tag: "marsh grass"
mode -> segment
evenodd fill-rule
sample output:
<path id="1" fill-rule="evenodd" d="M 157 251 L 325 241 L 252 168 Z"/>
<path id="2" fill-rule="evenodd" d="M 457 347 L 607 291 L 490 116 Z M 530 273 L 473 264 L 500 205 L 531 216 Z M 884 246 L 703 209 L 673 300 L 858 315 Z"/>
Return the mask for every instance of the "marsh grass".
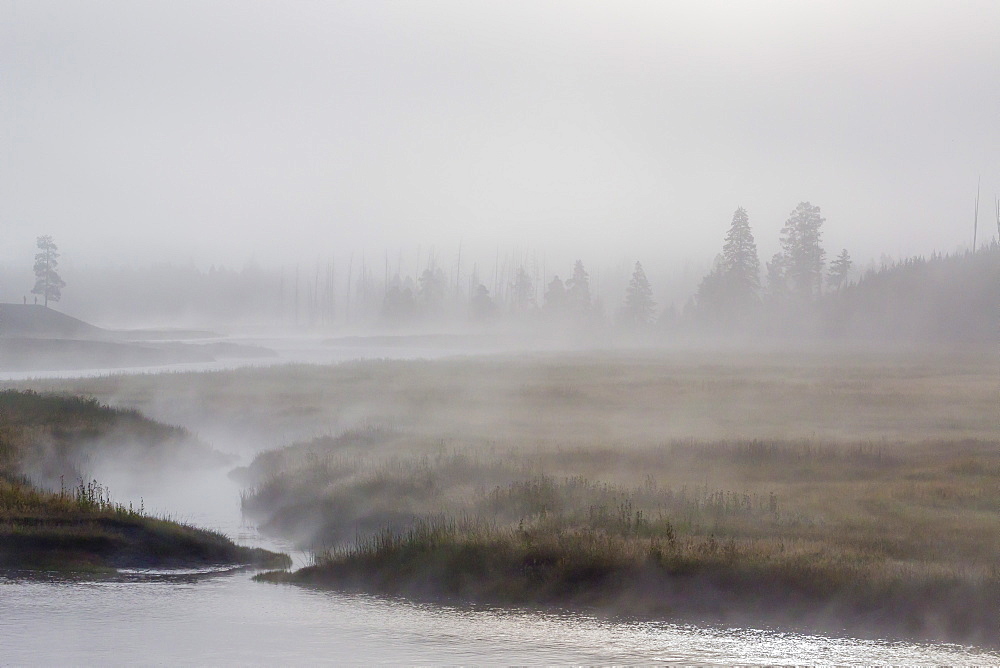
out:
<path id="1" fill-rule="evenodd" d="M 523 446 L 622 442 L 641 445 L 692 438 L 702 441 L 763 440 L 858 443 L 997 438 L 996 397 L 1000 363 L 993 349 L 960 353 L 901 350 L 890 354 L 839 350 L 808 352 L 783 349 L 752 351 L 635 351 L 563 354 L 531 354 L 437 360 L 367 360 L 329 366 L 294 365 L 204 373 L 134 374 L 95 378 L 14 383 L 14 387 L 84 394 L 106 403 L 137 408 L 157 419 L 205 433 L 220 432 L 260 448 L 378 425 L 429 438 L 474 439 L 493 438 Z"/>
<path id="2" fill-rule="evenodd" d="M 162 470 L 200 465 L 220 465 L 229 460 L 185 429 L 151 420 L 134 409 L 109 407 L 92 398 L 3 389 L 0 393 L 0 470 L 26 473 L 37 483 L 50 489 L 57 489 L 61 480 L 86 477 L 97 461 L 112 461 L 115 466 L 137 474 L 156 469 Z"/>
<path id="3" fill-rule="evenodd" d="M 900 636 L 997 646 L 997 598 L 1000 594 L 1000 575 L 995 569 L 970 572 L 932 563 L 888 560 L 868 551 L 832 550 L 818 541 L 677 536 L 664 524 L 656 531 L 611 531 L 550 521 L 512 527 L 471 519 L 435 518 L 418 522 L 405 531 L 386 530 L 356 540 L 353 544 L 317 554 L 315 565 L 293 573 L 269 573 L 257 577 L 261 580 L 331 586 L 425 599 L 494 604 L 577 606 L 607 613 L 758 625 L 764 624 L 865 636 Z"/>
<path id="4" fill-rule="evenodd" d="M 45 492 L 31 486 L 27 478 L 10 476 L 6 479 L 0 479 L 0 517 L 19 515 L 50 513 L 64 515 L 68 513 L 76 513 L 124 518 L 145 516 L 145 512 L 143 504 L 136 508 L 131 503 L 126 505 L 113 501 L 109 489 L 95 480 L 87 481 L 80 479 L 76 487 L 69 489 L 63 488 L 57 493 Z"/>
<path id="5" fill-rule="evenodd" d="M 80 482 L 76 488 L 50 493 L 31 486 L 26 479 L 6 475 L 0 481 L 0 567 L 27 570 L 96 570 L 124 567 L 180 566 L 248 563 L 274 568 L 284 568 L 290 564 L 287 556 L 238 546 L 222 534 L 146 514 L 145 508 L 114 502 L 108 489 L 96 481 Z"/>
<path id="6" fill-rule="evenodd" d="M 569 522 L 615 522 L 624 508 L 631 508 L 636 525 L 667 517 L 674 527 L 702 535 L 729 535 L 734 537 L 825 538 L 834 550 L 849 546 L 880 551 L 890 558 L 986 562 L 1000 553 L 995 522 L 1000 511 L 1000 477 L 990 475 L 1000 464 L 1000 444 L 982 441 L 909 443 L 707 442 L 684 441 L 643 448 L 581 447 L 577 449 L 524 451 L 468 442 L 460 451 L 439 447 L 438 453 L 417 456 L 385 455 L 371 434 L 361 435 L 371 456 L 356 454 L 348 445 L 349 433 L 340 439 L 316 441 L 284 449 L 279 470 L 272 455 L 252 464 L 246 475 L 259 483 L 243 493 L 243 510 L 273 531 L 314 546 L 329 546 L 379 528 L 378 517 L 394 517 L 398 528 L 424 516 L 468 514 L 508 524 L 545 515 L 563 517 Z M 382 431 L 395 450 L 400 433 Z M 418 436 L 409 440 L 417 452 L 423 447 Z"/>
<path id="7" fill-rule="evenodd" d="M 463 597 L 503 598 L 503 591 L 522 591 L 522 600 L 587 601 L 619 609 L 684 610 L 750 624 L 768 623 L 760 608 L 793 610 L 782 624 L 829 612 L 828 626 L 859 626 L 940 637 L 996 640 L 996 576 L 1000 545 L 1000 428 L 997 421 L 998 362 L 994 350 L 948 353 L 912 350 L 886 354 L 833 351 L 818 354 L 784 349 L 755 351 L 642 351 L 504 356 L 427 361 L 373 360 L 326 367 L 297 365 L 214 373 L 120 376 L 34 384 L 155 411 L 155 417 L 264 447 L 295 441 L 293 445 L 263 455 L 237 474 L 246 486 L 242 508 L 262 529 L 315 549 L 322 555 L 315 570 L 280 577 Z"/>
<path id="8" fill-rule="evenodd" d="M 260 550 L 239 547 L 223 535 L 146 514 L 143 503 L 137 507 L 116 502 L 107 488 L 96 480 L 79 478 L 76 486 L 65 486 L 65 474 L 59 475 L 57 491 L 37 487 L 24 471 L 75 471 L 82 453 L 100 443 L 114 444 L 127 436 L 135 447 L 166 448 L 177 439 L 188 439 L 187 431 L 153 422 L 134 411 L 110 409 L 88 399 L 6 391 L 0 395 L 0 567 L 27 570 L 101 570 L 119 567 L 254 563 L 274 567 L 287 567 L 289 558 Z"/>
<path id="9" fill-rule="evenodd" d="M 379 436 L 368 433 L 303 443 L 254 463 L 246 473 L 261 482 L 244 493 L 244 511 L 264 521 L 267 529 L 316 547 L 316 564 L 295 574 L 275 575 L 273 579 L 382 591 L 390 594 L 494 603 L 580 605 L 633 614 L 807 626 L 996 644 L 1000 587 L 1000 478 L 992 474 L 1000 464 L 1000 443 L 974 440 L 923 443 L 776 441 L 699 442 L 687 440 L 648 447 L 504 450 L 489 442 L 417 456 L 380 455 Z M 357 455 L 347 441 L 359 437 L 373 455 Z M 403 437 L 397 430 L 376 432 L 394 442 Z"/>

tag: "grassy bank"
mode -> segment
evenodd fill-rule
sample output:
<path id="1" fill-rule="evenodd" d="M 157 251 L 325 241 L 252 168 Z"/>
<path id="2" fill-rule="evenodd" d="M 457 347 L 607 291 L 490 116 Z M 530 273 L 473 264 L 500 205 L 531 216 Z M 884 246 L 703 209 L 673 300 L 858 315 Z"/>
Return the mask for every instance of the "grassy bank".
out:
<path id="1" fill-rule="evenodd" d="M 374 452 L 406 437 L 398 432 L 375 429 L 335 439 L 322 439 L 262 456 L 245 474 L 264 476 L 243 498 L 245 512 L 264 521 L 264 529 L 317 547 L 316 565 L 294 573 L 268 574 L 265 579 L 452 601 L 580 606 L 614 613 L 738 624 L 765 624 L 878 637 L 906 637 L 998 646 L 1000 571 L 1000 443 L 975 441 L 910 443 L 722 442 L 674 442 L 651 448 L 524 452 L 483 449 L 426 456 L 369 458 L 355 454 L 359 448 Z"/>
<path id="2" fill-rule="evenodd" d="M 119 568 L 188 567 L 228 564 L 248 564 L 272 568 L 284 568 L 291 564 L 287 556 L 236 545 L 222 534 L 146 515 L 143 509 L 114 503 L 103 488 L 95 482 L 84 484 L 73 490 L 55 493 L 38 490 L 24 480 L 8 477 L 0 480 L 0 568 L 23 570 L 99 570 Z"/>
<path id="3" fill-rule="evenodd" d="M 245 485 L 243 509 L 264 531 L 317 551 L 317 567 L 268 578 L 456 600 L 576 605 L 689 620 L 712 619 L 750 625 L 777 624 L 878 636 L 922 637 L 997 645 L 996 588 L 1000 541 L 1000 433 L 996 415 L 998 365 L 995 355 L 901 352 L 897 354 L 704 352 L 688 354 L 644 352 L 626 354 L 550 355 L 421 361 L 370 361 L 327 367 L 296 366 L 215 373 L 46 381 L 133 406 L 149 406 L 160 417 L 235 439 L 297 443 L 262 455 L 235 474 Z"/>
<path id="4" fill-rule="evenodd" d="M 128 567 L 188 567 L 221 564 L 250 564 L 280 568 L 288 566 L 288 556 L 238 546 L 223 535 L 147 515 L 143 509 L 114 503 L 107 489 L 94 481 L 67 488 L 64 480 L 74 478 L 89 460 L 100 455 L 131 459 L 134 466 L 199 455 L 218 464 L 218 455 L 182 429 L 159 424 L 129 410 L 114 410 L 88 399 L 6 391 L 0 393 L 0 568 L 27 570 L 86 570 Z M 46 490 L 31 483 L 26 472 L 42 485 L 59 483 L 57 488 Z"/>
<path id="5" fill-rule="evenodd" d="M 230 458 L 213 449 L 186 429 L 150 420 L 135 409 L 111 408 L 91 398 L 61 394 L 49 394 L 26 391 L 0 390 L 0 471 L 27 475 L 36 482 L 51 489 L 57 489 L 62 481 L 89 478 L 92 469 L 102 462 L 113 462 L 116 467 L 138 475 L 156 471 L 173 470 L 225 465 Z"/>
<path id="6" fill-rule="evenodd" d="M 651 531 L 626 536 L 588 527 L 540 524 L 527 528 L 442 520 L 422 523 L 404 532 L 386 532 L 361 540 L 352 546 L 320 555 L 315 565 L 295 572 L 271 572 L 256 576 L 260 581 L 294 583 L 450 602 L 569 607 L 607 614 L 756 627 L 767 626 L 866 637 L 901 637 L 998 647 L 1000 576 L 995 572 L 975 575 L 915 562 L 896 562 L 879 555 L 827 551 L 820 541 L 702 538 Z"/>

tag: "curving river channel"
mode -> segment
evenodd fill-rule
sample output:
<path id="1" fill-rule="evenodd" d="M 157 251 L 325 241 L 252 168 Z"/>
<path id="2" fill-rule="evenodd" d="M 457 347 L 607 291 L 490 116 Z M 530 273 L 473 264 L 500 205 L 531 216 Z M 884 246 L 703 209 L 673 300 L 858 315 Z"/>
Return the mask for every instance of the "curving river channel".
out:
<path id="1" fill-rule="evenodd" d="M 214 665 L 352 663 L 435 664 L 602 664 L 677 663 L 690 665 L 775 664 L 1000 664 L 1000 653 L 951 645 L 861 640 L 806 635 L 762 629 L 732 629 L 608 619 L 579 614 L 510 609 L 453 607 L 252 582 L 252 572 L 241 570 L 208 571 L 133 571 L 102 579 L 39 578 L 0 573 L 0 665 Z M 223 532 L 241 543 L 289 552 L 300 567 L 309 557 L 261 536 L 254 527 L 244 524 L 239 507 L 239 488 L 221 470 L 162 484 L 162 489 L 129 489 L 129 480 L 115 480 L 112 472 L 100 475 L 121 501 L 142 502 L 151 512 Z"/>
<path id="2" fill-rule="evenodd" d="M 253 582 L 251 571 L 129 571 L 108 579 L 23 578 L 13 574 L 0 575 L 0 665 L 106 665 L 113 664 L 210 665 L 353 663 L 434 664 L 500 663 L 505 664 L 571 664 L 674 663 L 712 665 L 753 664 L 998 664 L 1000 654 L 956 646 L 832 638 L 754 629 L 730 629 L 603 619 L 587 615 L 489 608 L 452 607 Z M 155 511 L 170 507 L 174 518 L 223 531 L 241 543 L 288 550 L 288 546 L 264 539 L 240 518 L 237 487 L 222 471 L 187 480 L 183 494 L 145 495 L 145 505 Z M 307 560 L 306 554 L 291 552 L 299 566 Z"/>

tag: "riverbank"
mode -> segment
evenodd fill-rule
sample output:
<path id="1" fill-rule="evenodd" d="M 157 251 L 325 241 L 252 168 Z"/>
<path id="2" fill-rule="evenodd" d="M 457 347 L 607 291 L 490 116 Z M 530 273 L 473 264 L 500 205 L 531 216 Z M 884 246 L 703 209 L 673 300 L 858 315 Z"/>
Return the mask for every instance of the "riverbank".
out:
<path id="1" fill-rule="evenodd" d="M 402 534 L 387 532 L 319 557 L 317 564 L 294 572 L 274 571 L 255 576 L 256 581 L 297 584 L 450 603 L 555 607 L 611 616 L 730 626 L 768 627 L 864 638 L 901 638 L 998 648 L 1000 581 L 995 571 L 978 577 L 914 562 L 894 562 L 826 552 L 816 544 L 773 541 L 703 539 L 612 534 L 585 528 L 499 528 L 494 525 L 441 522 L 421 524 Z"/>
<path id="2" fill-rule="evenodd" d="M 23 480 L 11 479 L 0 479 L 0 568 L 30 571 L 98 571 L 122 568 L 188 568 L 227 564 L 252 565 L 264 568 L 286 568 L 292 564 L 288 556 L 259 549 L 238 546 L 222 534 L 147 515 L 142 508 L 127 507 L 113 502 L 105 489 L 95 482 L 84 484 L 69 492 L 50 493 L 36 489 Z"/>
<path id="3" fill-rule="evenodd" d="M 220 360 L 244 359 L 253 360 L 277 358 L 276 351 L 260 346 L 222 341 L 220 335 L 209 331 L 169 330 L 111 330 L 100 328 L 47 307 L 37 305 L 0 303 L 0 372 L 46 371 L 103 368 L 124 368 L 214 362 Z"/>
<path id="4" fill-rule="evenodd" d="M 293 573 L 270 573 L 259 579 L 436 601 L 557 607 L 668 620 L 764 626 L 875 638 L 902 638 L 998 647 L 1000 572 L 997 567 L 996 509 L 1000 507 L 1000 444 L 993 442 L 858 443 L 682 442 L 646 448 L 597 448 L 542 452 L 473 450 L 472 443 L 452 454 L 377 457 L 379 451 L 424 447 L 416 436 L 387 429 L 374 429 L 333 439 L 320 439 L 263 455 L 240 475 L 261 481 L 243 495 L 243 511 L 261 520 L 264 529 L 317 547 L 316 564 Z M 699 475 L 730 481 L 729 489 L 685 484 Z M 609 475 L 635 483 L 608 482 Z"/>
<path id="5" fill-rule="evenodd" d="M 301 374 L 328 377 L 312 394 L 296 385 L 296 418 L 331 411 L 365 417 L 361 427 L 267 452 L 235 474 L 245 487 L 243 510 L 264 532 L 318 551 L 318 566 L 277 580 L 438 600 L 576 607 L 664 619 L 759 625 L 882 637 L 997 644 L 997 515 L 1000 510 L 1000 442 L 995 419 L 996 363 L 959 356 L 843 356 L 838 354 L 714 360 L 613 356 L 520 358 L 508 364 L 479 359 L 423 363 L 362 363 Z M 259 374 L 271 389 L 282 369 Z"/>
<path id="6" fill-rule="evenodd" d="M 156 423 L 135 411 L 109 408 L 89 399 L 24 392 L 0 391 L 0 568 L 33 571 L 88 571 L 124 568 L 185 568 L 227 564 L 242 564 L 273 568 L 286 568 L 292 563 L 286 555 L 238 546 L 221 534 L 146 514 L 144 507 L 114 503 L 108 490 L 96 481 L 83 482 L 83 469 L 99 458 L 112 458 L 125 470 L 159 469 L 160 475 L 172 466 L 189 467 L 219 465 L 227 460 L 184 429 Z M 65 480 L 80 479 L 79 485 L 66 486 Z"/>

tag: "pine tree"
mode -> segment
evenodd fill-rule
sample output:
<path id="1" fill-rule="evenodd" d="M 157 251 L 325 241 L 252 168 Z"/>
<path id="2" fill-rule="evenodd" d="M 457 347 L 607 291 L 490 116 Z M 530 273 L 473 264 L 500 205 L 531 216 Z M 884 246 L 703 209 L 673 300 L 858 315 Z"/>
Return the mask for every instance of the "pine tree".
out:
<path id="1" fill-rule="evenodd" d="M 566 291 L 567 301 L 571 310 L 579 315 L 583 315 L 589 312 L 591 308 L 591 300 L 589 276 L 584 267 L 582 261 L 576 260 L 574 267 L 573 276 L 566 281 Z"/>
<path id="2" fill-rule="evenodd" d="M 513 310 L 516 312 L 525 312 L 531 310 L 535 305 L 535 294 L 534 285 L 531 277 L 523 267 L 518 268 L 512 288 Z"/>
<path id="3" fill-rule="evenodd" d="M 544 311 L 554 314 L 558 314 L 564 311 L 567 298 L 566 291 L 563 281 L 556 275 L 548 285 L 544 294 Z"/>
<path id="4" fill-rule="evenodd" d="M 427 268 L 423 271 L 418 280 L 419 287 L 417 295 L 420 303 L 426 311 L 431 312 L 439 310 L 443 307 L 448 280 L 443 271 L 432 261 Z"/>
<path id="5" fill-rule="evenodd" d="M 384 297 L 381 312 L 381 319 L 390 324 L 397 324 L 402 323 L 412 318 L 416 311 L 415 301 L 412 289 L 405 285 L 397 273 L 391 280 Z"/>
<path id="6" fill-rule="evenodd" d="M 780 252 L 774 254 L 769 262 L 766 263 L 767 279 L 767 290 L 771 297 L 778 299 L 784 299 L 788 293 L 787 268 L 787 262 L 785 256 Z"/>
<path id="7" fill-rule="evenodd" d="M 821 245 L 821 228 L 825 220 L 820 214 L 820 208 L 803 201 L 793 211 L 781 231 L 781 243 L 784 266 L 784 277 L 791 292 L 805 300 L 811 300 L 821 293 L 825 252 Z"/>
<path id="8" fill-rule="evenodd" d="M 653 322 L 655 313 L 655 304 L 651 287 L 640 262 L 636 261 L 633 274 L 626 292 L 625 305 L 623 311 L 623 320 L 631 325 L 642 327 L 647 326 Z"/>
<path id="9" fill-rule="evenodd" d="M 699 315 L 716 314 L 725 308 L 727 301 L 727 276 L 722 255 L 717 255 L 713 264 L 712 270 L 704 277 L 697 287 L 693 309 L 696 305 Z"/>
<path id="10" fill-rule="evenodd" d="M 733 316 L 745 312 L 759 301 L 760 281 L 760 261 L 746 210 L 740 207 L 733 214 L 731 226 L 726 235 L 722 253 L 717 257 L 712 270 L 702 281 L 698 288 L 696 297 L 698 307 L 711 313 L 715 316 Z"/>
<path id="11" fill-rule="evenodd" d="M 723 248 L 724 268 L 729 286 L 734 292 L 734 297 L 737 301 L 748 302 L 756 298 L 760 287 L 760 262 L 754 237 L 752 233 L 747 212 L 743 207 L 739 207 L 734 213 L 729 231 L 726 236 Z"/>
<path id="12" fill-rule="evenodd" d="M 37 246 L 39 250 L 35 257 L 34 272 L 36 276 L 36 282 L 31 294 L 43 295 L 44 304 L 47 308 L 49 301 L 57 302 L 61 297 L 61 289 L 66 285 L 56 271 L 59 255 L 56 245 L 50 235 L 37 237 Z"/>
<path id="13" fill-rule="evenodd" d="M 839 290 L 845 282 L 853 265 L 853 263 L 847 250 L 843 249 L 836 259 L 831 264 L 828 279 L 830 286 L 835 290 Z"/>
<path id="14" fill-rule="evenodd" d="M 480 282 L 476 287 L 470 302 L 471 311 L 473 319 L 481 321 L 490 319 L 493 315 L 495 310 L 495 306 L 487 288 Z"/>

